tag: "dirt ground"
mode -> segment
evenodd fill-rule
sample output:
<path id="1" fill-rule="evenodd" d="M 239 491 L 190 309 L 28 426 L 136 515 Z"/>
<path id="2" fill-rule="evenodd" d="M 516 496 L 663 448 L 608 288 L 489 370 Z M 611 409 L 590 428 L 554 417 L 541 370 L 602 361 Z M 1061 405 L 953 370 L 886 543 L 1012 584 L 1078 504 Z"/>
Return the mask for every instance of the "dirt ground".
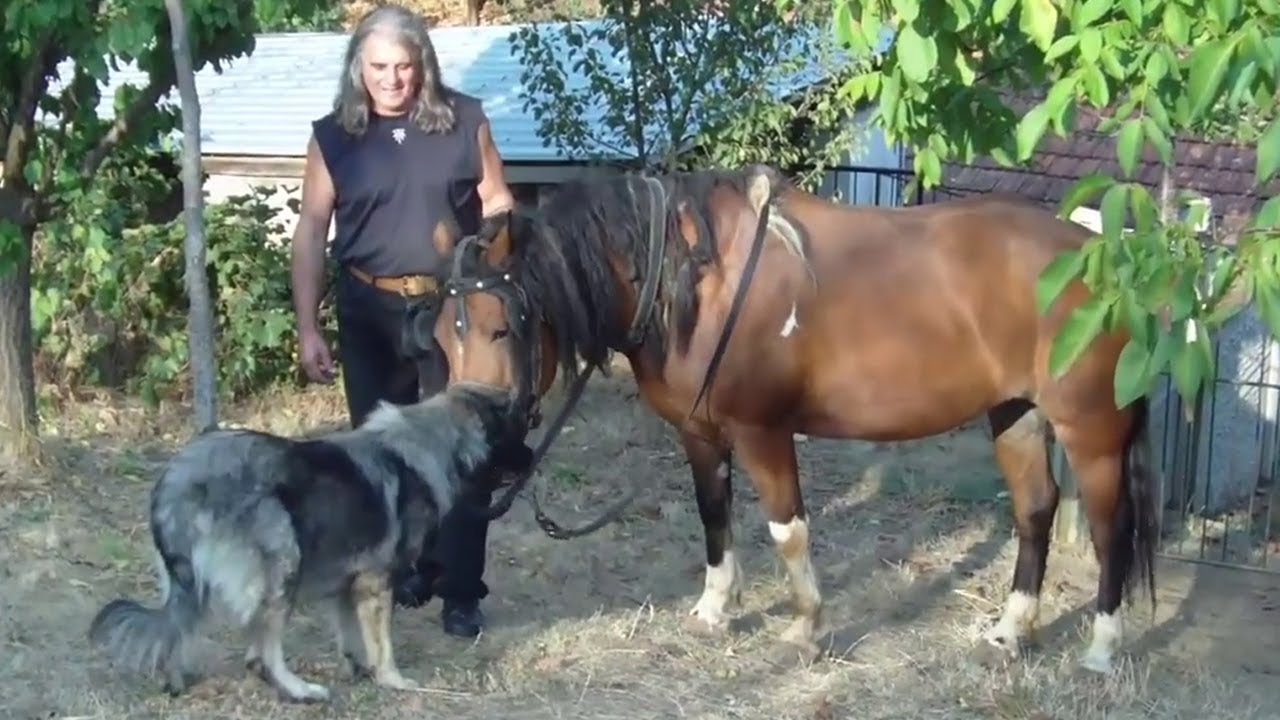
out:
<path id="1" fill-rule="evenodd" d="M 57 418 L 45 432 L 52 462 L 37 471 L 0 471 L 0 715 L 5 719 L 264 718 L 777 718 L 981 718 L 1040 720 L 1086 718 L 1253 718 L 1280 717 L 1280 578 L 1169 561 L 1159 564 L 1159 607 L 1154 619 L 1144 598 L 1129 612 L 1124 660 L 1114 677 L 1102 678 L 1077 670 L 1096 576 L 1091 556 L 1056 548 L 1046 578 L 1040 644 L 1014 663 L 984 663 L 972 649 L 978 632 L 996 615 L 1010 578 L 1015 544 L 984 426 L 898 446 L 812 440 L 799 445 L 807 501 L 813 516 L 813 553 L 827 605 L 828 656 L 809 666 L 776 667 L 769 661 L 789 614 L 787 587 L 748 481 L 735 474 L 735 527 L 746 583 L 735 629 L 725 637 L 689 634 L 681 624 L 702 587 L 703 548 L 689 475 L 671 431 L 642 406 L 625 371 L 615 377 L 597 379 L 548 459 L 539 482 L 548 512 L 567 525 L 583 523 L 631 482 L 645 487 L 623 521 L 588 537 L 562 542 L 542 535 L 523 501 L 491 530 L 489 628 L 473 643 L 440 632 L 437 604 L 395 615 L 394 632 L 401 669 L 427 686 L 421 693 L 392 693 L 340 675 L 326 621 L 304 606 L 288 628 L 285 651 L 304 678 L 332 684 L 337 699 L 327 707 L 288 706 L 240 668 L 241 643 L 220 625 L 210 629 L 211 677 L 186 697 L 171 700 L 154 683 L 117 674 L 86 649 L 86 624 L 101 604 L 123 593 L 150 602 L 154 592 L 145 510 L 150 482 L 185 427 L 180 408 L 148 413 L 133 403 L 102 399 L 54 406 Z M 282 432 L 307 432 L 342 422 L 337 391 L 324 388 L 289 399 L 271 398 L 223 411 L 230 421 Z"/>

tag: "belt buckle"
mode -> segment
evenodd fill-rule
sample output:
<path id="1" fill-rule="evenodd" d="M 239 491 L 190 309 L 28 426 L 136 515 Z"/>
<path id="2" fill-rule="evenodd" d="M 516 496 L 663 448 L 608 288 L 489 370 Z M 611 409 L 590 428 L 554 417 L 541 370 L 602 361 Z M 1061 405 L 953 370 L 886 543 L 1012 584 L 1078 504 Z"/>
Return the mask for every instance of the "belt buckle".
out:
<path id="1" fill-rule="evenodd" d="M 400 294 L 406 298 L 413 294 L 410 292 L 411 288 L 411 284 L 414 276 L 409 275 L 401 276 L 400 289 Z"/>

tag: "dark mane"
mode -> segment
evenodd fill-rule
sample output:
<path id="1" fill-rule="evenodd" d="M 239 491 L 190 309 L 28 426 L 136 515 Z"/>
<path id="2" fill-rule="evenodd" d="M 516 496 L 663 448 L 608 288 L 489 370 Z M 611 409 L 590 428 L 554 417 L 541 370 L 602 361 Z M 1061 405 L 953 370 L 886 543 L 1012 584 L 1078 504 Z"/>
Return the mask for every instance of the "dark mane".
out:
<path id="1" fill-rule="evenodd" d="M 521 211 L 512 220 L 513 267 L 531 310 L 554 330 L 563 381 L 568 382 L 578 374 L 578 357 L 605 373 L 610 350 L 625 347 L 627 331 L 632 318 L 613 276 L 615 262 L 626 263 L 620 268 L 631 280 L 634 295 L 642 288 L 649 255 L 652 197 L 641 173 L 601 171 L 561 184 L 539 209 Z M 712 237 L 711 196 L 716 189 L 728 188 L 745 198 L 749 181 L 760 170 L 750 168 L 657 175 L 667 198 L 660 241 L 665 243 L 659 290 L 643 343 L 647 351 L 663 354 L 672 340 L 683 353 L 692 333 L 697 310 L 694 289 L 702 265 L 719 260 Z M 677 210 L 683 203 L 697 230 L 697 241 L 691 249 L 677 233 Z M 776 188 L 785 181 L 771 168 L 763 168 Z M 674 338 L 668 336 L 662 320 L 669 317 L 675 326 Z"/>

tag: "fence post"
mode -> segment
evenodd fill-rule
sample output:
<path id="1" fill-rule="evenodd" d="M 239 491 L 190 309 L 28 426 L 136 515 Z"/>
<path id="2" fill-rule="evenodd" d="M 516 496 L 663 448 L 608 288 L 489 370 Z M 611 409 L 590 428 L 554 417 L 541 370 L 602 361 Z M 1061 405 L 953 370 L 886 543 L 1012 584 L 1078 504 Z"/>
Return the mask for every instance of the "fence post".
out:
<path id="1" fill-rule="evenodd" d="M 1056 544 L 1081 545 L 1088 542 L 1087 521 L 1080 502 L 1077 482 L 1060 444 L 1055 441 L 1050 441 L 1050 457 L 1051 471 L 1059 490 L 1059 502 L 1055 516 L 1053 535 Z"/>

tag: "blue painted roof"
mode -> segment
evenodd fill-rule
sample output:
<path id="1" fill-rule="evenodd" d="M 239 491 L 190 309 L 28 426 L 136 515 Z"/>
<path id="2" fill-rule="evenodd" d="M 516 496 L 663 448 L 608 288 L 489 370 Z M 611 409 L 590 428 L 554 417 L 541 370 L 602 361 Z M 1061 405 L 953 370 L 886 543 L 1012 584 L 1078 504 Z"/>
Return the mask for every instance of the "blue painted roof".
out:
<path id="1" fill-rule="evenodd" d="M 258 35 L 252 54 L 226 62 L 220 74 L 209 65 L 196 75 L 196 83 L 201 103 L 201 142 L 204 155 L 303 156 L 313 121 L 331 110 L 349 33 L 282 33 Z M 537 132 L 536 118 L 523 108 L 520 56 L 513 52 L 510 37 L 519 25 L 497 25 L 474 27 L 444 27 L 431 30 L 444 82 L 483 101 L 497 146 L 507 162 L 566 160 L 565 153 L 546 145 Z M 100 116 L 111 117 L 114 92 L 123 82 L 143 87 L 147 77 L 131 64 L 120 63 L 121 70 L 113 72 L 98 109 Z M 782 84 L 795 88 L 818 78 L 809 71 Z M 586 121 L 600 129 L 600 110 L 587 109 Z M 176 88 L 161 103 L 179 104 Z M 59 67 L 61 77 L 70 77 L 70 64 Z M 578 21 L 575 25 L 590 26 L 600 21 Z M 544 37 L 556 24 L 543 24 Z M 55 79 L 49 90 L 56 93 L 59 84 Z M 620 71 L 625 61 L 614 61 Z"/>

